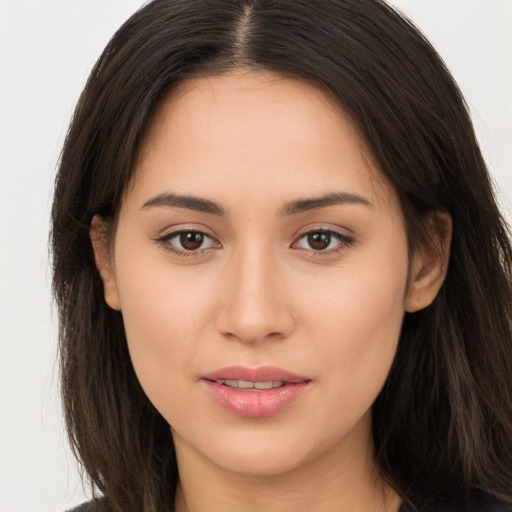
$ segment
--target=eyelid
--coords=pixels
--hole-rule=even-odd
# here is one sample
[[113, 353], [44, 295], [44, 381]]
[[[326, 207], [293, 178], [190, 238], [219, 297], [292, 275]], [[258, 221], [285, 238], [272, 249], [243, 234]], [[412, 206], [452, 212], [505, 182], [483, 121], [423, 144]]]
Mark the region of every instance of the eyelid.
[[[216, 237], [203, 228], [187, 226], [177, 226], [173, 228], [168, 228], [162, 232], [163, 233], [154, 238], [154, 241], [167, 251], [179, 257], [199, 257], [203, 256], [212, 249], [217, 249], [222, 246]], [[173, 247], [171, 241], [183, 233], [195, 233], [200, 234], [209, 239], [213, 242], [211, 246], [204, 248], [200, 248], [196, 250], [191, 250], [181, 249]]]
[[[343, 232], [342, 228], [337, 228], [322, 226], [309, 226], [302, 230], [295, 238], [291, 246], [291, 247], [308, 253], [308, 256], [315, 257], [325, 257], [348, 250], [355, 242], [354, 237]], [[338, 243], [335, 248], [319, 250], [298, 247], [298, 242], [307, 236], [314, 233], [328, 233], [338, 239]]]
[[[154, 238], [154, 241], [159, 244], [162, 248], [179, 257], [200, 257], [222, 247], [217, 237], [209, 232], [210, 230], [203, 227], [190, 226], [186, 225], [180, 225], [178, 226], [171, 226], [163, 230], [161, 234]], [[345, 234], [345, 231], [353, 232], [347, 228], [335, 227], [323, 225], [314, 226], [310, 225], [301, 229], [299, 233], [296, 234], [290, 247], [308, 253], [308, 257], [328, 257], [347, 250], [355, 243], [354, 236]], [[180, 249], [174, 246], [170, 241], [184, 233], [197, 233], [212, 241], [208, 247], [196, 249]], [[298, 245], [300, 241], [312, 233], [328, 233], [338, 241], [335, 247], [316, 250], [312, 248], [301, 247]]]

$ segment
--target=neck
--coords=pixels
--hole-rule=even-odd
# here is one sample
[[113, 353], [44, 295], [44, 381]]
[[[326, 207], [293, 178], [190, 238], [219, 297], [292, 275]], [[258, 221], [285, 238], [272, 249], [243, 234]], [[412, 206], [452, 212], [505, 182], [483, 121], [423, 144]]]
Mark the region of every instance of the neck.
[[393, 489], [383, 480], [376, 467], [371, 444], [365, 443], [366, 449], [359, 453], [343, 449], [331, 449], [324, 454], [296, 468], [279, 474], [265, 475], [246, 474], [230, 471], [213, 464], [194, 451], [186, 449], [177, 438], [176, 445], [180, 478], [177, 488], [175, 507], [176, 512], [259, 512], [263, 509], [267, 512], [329, 512], [338, 511], [361, 512], [397, 512], [400, 505], [400, 499]]

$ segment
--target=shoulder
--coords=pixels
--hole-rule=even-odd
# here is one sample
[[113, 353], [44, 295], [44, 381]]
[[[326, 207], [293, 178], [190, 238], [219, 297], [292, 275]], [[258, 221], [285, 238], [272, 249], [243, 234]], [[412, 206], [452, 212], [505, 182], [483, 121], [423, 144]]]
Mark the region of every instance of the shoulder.
[[407, 498], [402, 505], [399, 512], [512, 512], [512, 505], [500, 504], [487, 494], [477, 490], [473, 490], [469, 495], [455, 492], [440, 494], [429, 492], [414, 492], [408, 493]]

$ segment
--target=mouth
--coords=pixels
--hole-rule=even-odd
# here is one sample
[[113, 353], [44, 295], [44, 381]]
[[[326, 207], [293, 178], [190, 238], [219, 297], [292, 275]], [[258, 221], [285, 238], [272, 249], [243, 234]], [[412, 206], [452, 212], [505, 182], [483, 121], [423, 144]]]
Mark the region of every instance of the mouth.
[[206, 375], [201, 379], [214, 402], [230, 413], [239, 416], [250, 418], [261, 418], [276, 415], [287, 408], [301, 396], [311, 383], [310, 379], [273, 366], [265, 366], [254, 369], [238, 366], [225, 368]]
[[224, 385], [232, 388], [239, 389], [247, 391], [259, 391], [273, 389], [281, 387], [287, 384], [285, 381], [275, 381], [255, 382], [243, 380], [220, 379], [220, 380], [213, 381], [220, 385]]

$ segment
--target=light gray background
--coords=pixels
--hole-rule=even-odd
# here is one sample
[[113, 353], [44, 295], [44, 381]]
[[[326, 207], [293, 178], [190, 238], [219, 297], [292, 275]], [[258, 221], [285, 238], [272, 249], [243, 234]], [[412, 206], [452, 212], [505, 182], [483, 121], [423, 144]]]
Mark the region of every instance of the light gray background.
[[[0, 0], [0, 418], [0, 512], [59, 512], [86, 499], [65, 439], [58, 399], [58, 370], [56, 364], [56, 316], [50, 300], [50, 273], [47, 245], [53, 179], [60, 149], [74, 105], [91, 67], [110, 37], [123, 21], [142, 4], [142, 0]], [[422, 28], [440, 52], [458, 81], [470, 105], [480, 142], [499, 189], [500, 201], [509, 219], [512, 202], [512, 0], [392, 0]]]

